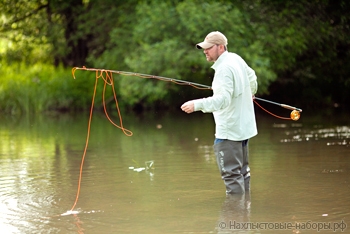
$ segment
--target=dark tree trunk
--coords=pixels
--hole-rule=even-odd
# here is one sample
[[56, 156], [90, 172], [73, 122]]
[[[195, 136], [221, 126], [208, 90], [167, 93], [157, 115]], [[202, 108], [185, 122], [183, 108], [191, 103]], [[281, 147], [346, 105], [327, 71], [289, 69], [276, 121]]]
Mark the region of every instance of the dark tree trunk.
[[66, 20], [65, 38], [67, 42], [68, 49], [68, 53], [63, 60], [63, 64], [66, 66], [81, 66], [85, 65], [85, 62], [88, 55], [87, 38], [80, 38], [74, 39], [76, 36], [78, 30], [78, 26], [79, 22], [76, 13], [74, 9], [79, 9], [77, 10], [83, 9], [83, 4], [82, 0], [71, 0], [71, 6], [65, 9], [64, 13]]
[[60, 7], [60, 15], [64, 16], [65, 26], [65, 32], [64, 34], [66, 42], [66, 52], [63, 56], [61, 55], [56, 55], [60, 57], [55, 59], [55, 64], [58, 61], [67, 67], [78, 66], [84, 66], [88, 55], [88, 37], [84, 34], [79, 34], [79, 17], [83, 10], [84, 10], [84, 6], [82, 0], [70, 0], [64, 2]]

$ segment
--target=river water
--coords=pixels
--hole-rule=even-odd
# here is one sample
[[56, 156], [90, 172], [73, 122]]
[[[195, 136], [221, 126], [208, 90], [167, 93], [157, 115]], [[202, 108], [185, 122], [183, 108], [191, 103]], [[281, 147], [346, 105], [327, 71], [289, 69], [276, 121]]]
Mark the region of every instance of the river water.
[[76, 197], [80, 165], [86, 141], [89, 114], [69, 115], [45, 115], [34, 117], [18, 117], [0, 116], [0, 225], [1, 233], [193, 233], [330, 233], [339, 232], [350, 233], [350, 125], [347, 115], [315, 115], [303, 113], [299, 121], [280, 120], [257, 110], [258, 135], [250, 140], [251, 192], [242, 196], [226, 196], [224, 184], [220, 177], [212, 149], [214, 126], [211, 114], [196, 113], [189, 115], [180, 112], [174, 113], [157, 113], [150, 115], [123, 114], [124, 126], [133, 132], [133, 136], [129, 137], [108, 122], [103, 113], [94, 113], [88, 147], [83, 167], [80, 195], [76, 206], [71, 210]]

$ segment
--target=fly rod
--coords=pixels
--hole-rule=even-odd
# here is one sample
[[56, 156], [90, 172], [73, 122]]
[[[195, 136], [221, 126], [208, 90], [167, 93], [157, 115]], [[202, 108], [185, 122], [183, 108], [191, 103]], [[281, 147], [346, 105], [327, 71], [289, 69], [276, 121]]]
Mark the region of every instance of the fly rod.
[[[210, 90], [213, 88], [210, 86], [206, 85], [192, 82], [184, 80], [177, 79], [165, 77], [146, 74], [132, 72], [112, 70], [105, 69], [87, 68], [85, 66], [81, 67], [73, 67], [72, 69], [72, 73], [74, 80], [75, 78], [75, 71], [78, 70], [95, 71], [96, 73], [96, 77], [104, 77], [104, 75], [111, 78], [112, 77], [112, 73], [117, 74], [128, 76], [137, 76], [135, 77], [154, 79], [170, 82], [180, 85], [186, 85], [191, 86], [198, 89], [206, 89]], [[292, 111], [290, 115], [292, 120], [298, 120], [300, 117], [300, 112], [302, 112], [302, 109], [288, 105], [275, 102], [260, 98], [256, 97], [253, 97], [254, 101], [256, 104], [267, 112], [271, 114], [276, 117], [281, 118], [281, 117], [275, 115], [266, 110], [258, 104], [255, 100], [263, 101], [272, 104], [288, 109]], [[282, 119], [288, 119], [283, 117], [282, 117]]]
[[72, 70], [73, 77], [75, 78], [75, 70], [81, 70], [94, 71], [102, 73], [113, 73], [128, 76], [134, 76], [144, 78], [154, 79], [166, 81], [175, 83], [179, 85], [186, 85], [194, 87], [200, 89], [208, 89], [208, 90], [212, 89], [211, 86], [201, 84], [179, 79], [169, 78], [165, 77], [139, 73], [123, 71], [112, 70], [100, 69], [90, 68], [86, 68], [85, 66], [81, 68], [75, 66]]
[[[253, 100], [256, 105], [257, 105], [266, 112], [278, 118], [283, 119], [291, 119], [295, 121], [296, 121], [300, 118], [300, 114], [302, 111], [302, 109], [298, 108], [288, 105], [279, 103], [264, 99], [256, 97], [253, 97]], [[292, 112], [290, 114], [290, 118], [286, 118], [278, 116], [268, 111], [258, 104], [255, 100], [263, 101], [272, 104], [277, 105], [286, 109], [292, 110]]]
[[272, 104], [277, 105], [290, 110], [296, 110], [300, 112], [302, 112], [302, 109], [298, 108], [288, 105], [279, 103], [264, 99], [256, 97], [253, 98], [260, 101], [262, 101]]

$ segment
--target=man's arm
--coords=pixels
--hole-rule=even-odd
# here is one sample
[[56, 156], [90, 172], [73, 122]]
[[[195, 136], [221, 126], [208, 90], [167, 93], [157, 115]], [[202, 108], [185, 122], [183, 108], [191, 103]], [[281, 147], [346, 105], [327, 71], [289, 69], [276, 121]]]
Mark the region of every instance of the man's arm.
[[247, 65], [247, 75], [250, 83], [250, 87], [251, 89], [252, 95], [255, 95], [257, 91], [258, 87], [257, 81], [257, 77], [254, 70]]

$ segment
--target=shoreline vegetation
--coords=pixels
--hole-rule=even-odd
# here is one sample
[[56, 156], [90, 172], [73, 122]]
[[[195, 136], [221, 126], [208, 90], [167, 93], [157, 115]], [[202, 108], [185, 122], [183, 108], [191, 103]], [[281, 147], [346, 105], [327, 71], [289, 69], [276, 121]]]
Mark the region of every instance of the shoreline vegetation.
[[[206, 60], [203, 51], [195, 49], [195, 44], [201, 41], [210, 31], [221, 31], [228, 39], [228, 50], [241, 56], [255, 71], [258, 78], [258, 97], [310, 110], [350, 110], [350, 14], [350, 1], [344, 0], [333, 1], [329, 0], [316, 1], [302, 0], [269, 1], [241, 0], [200, 1], [194, 0], [172, 1], [103, 0], [89, 1], [82, 0], [72, 1], [10, 1], [0, 0], [1, 15], [0, 20], [0, 112], [13, 114], [30, 113], [40, 113], [50, 111], [67, 112], [89, 110], [95, 81], [95, 72], [77, 71], [75, 80], [70, 69], [74, 67], [87, 67], [125, 71], [179, 79], [206, 85], [211, 85], [214, 72]], [[186, 100], [210, 96], [212, 92], [173, 84], [167, 82], [122, 75], [114, 75], [114, 82], [120, 107], [129, 110], [147, 111], [176, 109]], [[98, 81], [95, 105], [96, 109], [101, 109], [103, 82]], [[107, 86], [106, 99], [109, 108], [114, 109], [113, 94], [111, 89]]]
[[[12, 115], [53, 113], [62, 113], [87, 112], [91, 109], [93, 91], [95, 83], [95, 72], [89, 72], [77, 74], [75, 80], [70, 69], [59, 65], [58, 67], [48, 64], [37, 63], [32, 65], [28, 65], [24, 63], [9, 65], [5, 63], [1, 63], [0, 76], [0, 112]], [[116, 89], [118, 103], [122, 110], [139, 112], [146, 111], [174, 111], [181, 103], [181, 96], [186, 101], [186, 95], [179, 96], [175, 97], [178, 100], [173, 100], [174, 105], [167, 105], [173, 99], [167, 99], [168, 103], [162, 104], [158, 101], [153, 107], [150, 102], [146, 106], [136, 105], [121, 96], [119, 92], [118, 78], [114, 78]], [[103, 80], [98, 78], [97, 88], [94, 105], [95, 111], [103, 112], [102, 100], [103, 84]], [[107, 86], [106, 96], [105, 98], [108, 110], [114, 112], [115, 108], [112, 90]], [[327, 106], [324, 110], [327, 114], [346, 111], [348, 110], [341, 106]], [[210, 95], [210, 91], [200, 91], [204, 94], [199, 96]], [[319, 108], [315, 106], [307, 108], [310, 111]], [[306, 102], [300, 106], [303, 107], [308, 106]], [[277, 109], [273, 106], [268, 106], [268, 108]], [[153, 82], [149, 78], [145, 82]], [[267, 96], [271, 98], [277, 98], [279, 97]], [[163, 81], [155, 81], [160, 82], [168, 83]], [[194, 89], [190, 87], [187, 89]]]
[[90, 89], [92, 90], [93, 80], [89, 79], [78, 79], [74, 80], [69, 70], [60, 66], [56, 67], [49, 64], [37, 63], [30, 65], [23, 63], [18, 63], [10, 65], [1, 62], [0, 77], [0, 111], [9, 114], [34, 114], [52, 111], [63, 112], [81, 110], [87, 109], [91, 102], [91, 94]]

